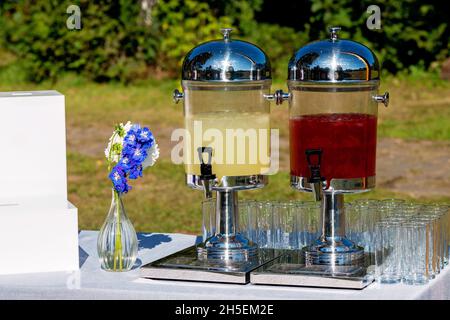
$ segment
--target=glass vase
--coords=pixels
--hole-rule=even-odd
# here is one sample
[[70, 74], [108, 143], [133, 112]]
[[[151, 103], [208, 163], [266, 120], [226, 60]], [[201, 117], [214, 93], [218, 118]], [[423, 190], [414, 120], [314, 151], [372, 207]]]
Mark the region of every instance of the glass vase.
[[122, 196], [114, 188], [112, 191], [112, 200], [108, 215], [100, 230], [97, 242], [97, 246], [99, 258], [101, 264], [101, 268], [107, 271], [114, 271], [118, 272], [125, 271], [129, 271], [133, 266], [137, 258], [138, 244], [137, 236], [133, 226], [126, 214], [122, 200]]

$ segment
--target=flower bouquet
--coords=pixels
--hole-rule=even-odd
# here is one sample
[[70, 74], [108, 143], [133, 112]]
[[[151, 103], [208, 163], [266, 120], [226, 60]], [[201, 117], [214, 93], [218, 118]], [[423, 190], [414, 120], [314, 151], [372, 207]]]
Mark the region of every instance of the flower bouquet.
[[131, 223], [126, 214], [122, 200], [122, 195], [128, 192], [131, 188], [128, 181], [141, 177], [143, 171], [146, 167], [154, 165], [159, 155], [159, 148], [151, 131], [145, 127], [127, 122], [125, 125], [121, 123], [116, 126], [114, 131], [105, 150], [105, 154], [108, 164], [109, 178], [112, 183], [112, 197], [111, 206], [107, 217], [101, 229], [98, 237], [97, 246], [101, 266], [104, 270], [113, 271], [127, 271], [131, 269], [136, 261], [137, 255], [138, 243], [136, 233]]

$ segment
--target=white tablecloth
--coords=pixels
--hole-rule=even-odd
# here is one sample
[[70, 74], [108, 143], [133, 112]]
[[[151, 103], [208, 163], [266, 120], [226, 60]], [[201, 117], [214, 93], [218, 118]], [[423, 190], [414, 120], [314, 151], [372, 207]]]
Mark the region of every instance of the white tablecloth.
[[[250, 285], [237, 285], [139, 279], [137, 268], [129, 272], [121, 273], [105, 272], [100, 269], [96, 248], [97, 231], [83, 231], [79, 233], [80, 257], [80, 271], [73, 273], [66, 272], [0, 276], [0, 299], [197, 299], [346, 299], [450, 299], [450, 267], [445, 270], [427, 285], [423, 286], [389, 285], [373, 284], [362, 290], [347, 290], [272, 286]], [[139, 263], [145, 264], [194, 244], [196, 240], [195, 236], [179, 234], [139, 234]]]

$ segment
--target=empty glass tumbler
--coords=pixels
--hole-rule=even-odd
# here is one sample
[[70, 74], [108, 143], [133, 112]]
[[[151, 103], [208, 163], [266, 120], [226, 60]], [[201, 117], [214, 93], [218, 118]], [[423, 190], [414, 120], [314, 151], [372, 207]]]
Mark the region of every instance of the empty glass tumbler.
[[293, 249], [298, 247], [296, 233], [295, 217], [294, 217], [293, 213], [295, 209], [295, 205], [291, 203], [287, 202], [275, 202], [272, 204], [273, 216], [273, 247], [280, 249]]
[[395, 220], [382, 220], [376, 224], [376, 230], [377, 244], [375, 254], [376, 265], [375, 272], [376, 279], [381, 283], [386, 283], [391, 284], [396, 283], [400, 283], [402, 278], [401, 269], [401, 249], [399, 244], [401, 243], [400, 232], [401, 221]]
[[207, 199], [202, 201], [202, 216], [203, 220], [202, 227], [202, 231], [203, 241], [205, 241], [209, 238], [215, 234], [216, 226], [216, 200], [213, 198], [209, 199]]
[[402, 259], [401, 263], [402, 267], [402, 282], [406, 284], [426, 284], [429, 280], [429, 271], [428, 258], [429, 246], [427, 241], [428, 231], [428, 224], [420, 221], [409, 221], [401, 225], [401, 231], [403, 238], [401, 254], [400, 259]]
[[256, 202], [253, 200], [239, 200], [239, 220], [238, 229], [240, 233], [250, 240], [256, 243], [257, 219], [256, 208], [254, 204]]
[[297, 238], [297, 248], [301, 249], [302, 248], [310, 244], [319, 237], [321, 233], [320, 218], [321, 213], [320, 210], [320, 203], [312, 201], [301, 202], [299, 201], [293, 201], [293, 211], [292, 213], [295, 220], [295, 231]]
[[[347, 236], [358, 245], [364, 247], [368, 274], [373, 274], [378, 282], [388, 284], [401, 282], [411, 285], [427, 284], [449, 263], [449, 243], [450, 215], [449, 206], [441, 205], [420, 204], [397, 199], [376, 200], [372, 199], [361, 199], [345, 205], [346, 223], [345, 227]], [[316, 240], [321, 235], [321, 208], [320, 203], [309, 201], [270, 201], [240, 200], [238, 230], [242, 234], [262, 248], [290, 249], [299, 250]], [[202, 201], [203, 221], [203, 236], [205, 240], [214, 234], [216, 226], [215, 199]]]

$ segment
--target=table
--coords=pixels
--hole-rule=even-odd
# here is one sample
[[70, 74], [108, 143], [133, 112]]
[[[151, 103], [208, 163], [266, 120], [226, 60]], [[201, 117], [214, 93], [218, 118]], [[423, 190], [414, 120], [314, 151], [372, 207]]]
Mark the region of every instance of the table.
[[[241, 285], [171, 281], [140, 279], [138, 267], [129, 272], [119, 273], [102, 271], [99, 265], [96, 247], [97, 231], [81, 231], [79, 235], [80, 265], [80, 271], [74, 272], [39, 273], [33, 274], [0, 276], [0, 299], [186, 299], [190, 300], [209, 299], [253, 299], [257, 300], [274, 299], [426, 299], [450, 299], [450, 266], [427, 285], [423, 286], [391, 285], [381, 285], [375, 283], [363, 290], [327, 289], [255, 285]], [[142, 233], [138, 235], [139, 243], [138, 264], [142, 265], [150, 262], [194, 244], [200, 238], [192, 235], [174, 234]]]

